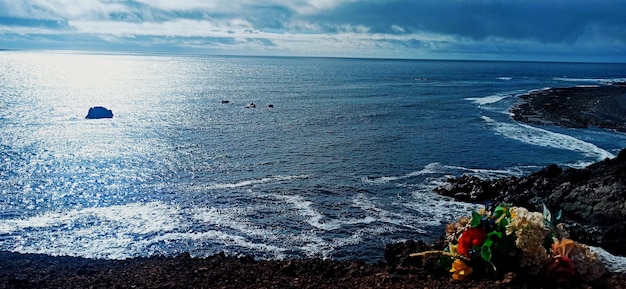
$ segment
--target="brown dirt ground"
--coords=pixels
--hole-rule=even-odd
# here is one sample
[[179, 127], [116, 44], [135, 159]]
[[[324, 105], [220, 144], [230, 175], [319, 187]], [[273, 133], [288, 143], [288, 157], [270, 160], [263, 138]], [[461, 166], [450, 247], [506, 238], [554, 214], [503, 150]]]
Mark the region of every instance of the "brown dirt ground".
[[[70, 257], [53, 257], [42, 255], [0, 252], [0, 288], [432, 288], [552, 288], [552, 286], [526, 277], [510, 275], [502, 280], [485, 279], [466, 283], [451, 280], [448, 273], [432, 267], [432, 263], [419, 261], [409, 266], [391, 268], [385, 264], [369, 264], [353, 261], [335, 261], [312, 259], [273, 261], [254, 260], [248, 257], [229, 257], [219, 254], [206, 258], [192, 258], [187, 254], [171, 257], [138, 258], [125, 260], [98, 260]], [[572, 288], [626, 288], [626, 275], [608, 275], [596, 284], [586, 284], [578, 283]]]

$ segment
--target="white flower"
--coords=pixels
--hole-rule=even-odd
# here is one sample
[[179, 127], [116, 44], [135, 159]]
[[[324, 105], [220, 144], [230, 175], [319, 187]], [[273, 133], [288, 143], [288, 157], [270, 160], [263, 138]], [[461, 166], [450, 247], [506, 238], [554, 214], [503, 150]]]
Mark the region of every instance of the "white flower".
[[506, 234], [516, 236], [515, 246], [522, 251], [522, 255], [520, 261], [520, 265], [528, 269], [533, 273], [537, 273], [549, 259], [548, 253], [544, 246], [544, 241], [549, 232], [548, 228], [545, 228], [543, 214], [536, 212], [529, 212], [526, 208], [520, 207], [511, 207], [510, 211], [512, 216], [511, 221], [506, 227]]

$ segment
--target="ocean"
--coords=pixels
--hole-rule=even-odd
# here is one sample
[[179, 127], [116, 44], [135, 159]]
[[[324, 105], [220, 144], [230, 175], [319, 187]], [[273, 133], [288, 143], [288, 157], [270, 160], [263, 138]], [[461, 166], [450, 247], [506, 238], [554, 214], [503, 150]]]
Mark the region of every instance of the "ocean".
[[[0, 250], [111, 259], [189, 253], [196, 258], [220, 253], [251, 256], [260, 259], [315, 258], [382, 261], [386, 244], [408, 239], [433, 240], [438, 238], [446, 224], [478, 207], [439, 196], [431, 191], [450, 177], [468, 174], [484, 177], [519, 176], [553, 163], [576, 168], [616, 155], [626, 144], [626, 134], [598, 129], [575, 129], [529, 125], [513, 121], [508, 111], [521, 94], [537, 89], [598, 84], [626, 79], [626, 64], [450, 61], [179, 55], [105, 54], [15, 51], [1, 51], [0, 62]], [[113, 119], [85, 119], [89, 107], [104, 106], [114, 112]]]

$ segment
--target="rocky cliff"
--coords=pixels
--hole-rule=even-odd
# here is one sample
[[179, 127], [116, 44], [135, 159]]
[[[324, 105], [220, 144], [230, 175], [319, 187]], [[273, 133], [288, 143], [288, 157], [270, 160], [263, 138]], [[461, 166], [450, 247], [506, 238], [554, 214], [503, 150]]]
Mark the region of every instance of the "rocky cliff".
[[466, 175], [456, 178], [449, 179], [445, 185], [434, 190], [439, 194], [449, 196], [461, 201], [480, 203], [499, 203], [503, 202], [536, 210], [541, 212], [543, 203], [554, 213], [562, 211], [562, 221], [574, 239], [590, 245], [599, 246], [614, 254], [621, 255], [626, 255], [626, 217], [626, 148], [615, 159], [607, 159], [591, 165], [583, 169], [569, 168], [565, 169], [555, 165], [551, 165], [541, 170], [524, 177], [511, 177], [489, 180]]

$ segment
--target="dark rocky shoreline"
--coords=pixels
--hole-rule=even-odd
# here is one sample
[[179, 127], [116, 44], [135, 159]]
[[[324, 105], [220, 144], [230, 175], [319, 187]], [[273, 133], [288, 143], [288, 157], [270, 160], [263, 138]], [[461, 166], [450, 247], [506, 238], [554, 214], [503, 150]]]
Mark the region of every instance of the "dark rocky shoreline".
[[511, 109], [513, 119], [523, 122], [541, 125], [553, 125], [565, 127], [578, 128], [596, 127], [626, 132], [626, 83], [620, 82], [598, 86], [555, 88], [534, 91], [520, 96], [520, 102]]

